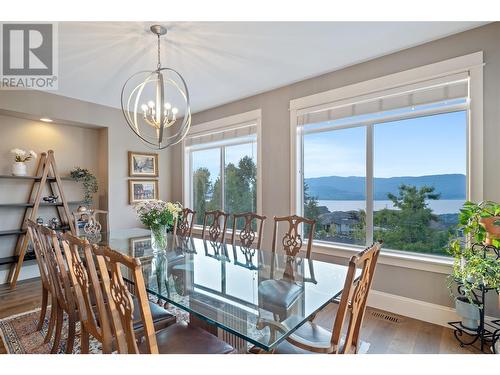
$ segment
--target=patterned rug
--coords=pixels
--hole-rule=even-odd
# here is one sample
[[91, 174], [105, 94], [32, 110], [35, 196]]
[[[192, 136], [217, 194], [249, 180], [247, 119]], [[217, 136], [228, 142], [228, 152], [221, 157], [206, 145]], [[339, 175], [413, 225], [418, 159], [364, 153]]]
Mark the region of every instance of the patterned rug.
[[[50, 306], [47, 310], [46, 318], [41, 331], [36, 331], [36, 329], [41, 309], [37, 309], [8, 317], [4, 319], [0, 320], [0, 340], [2, 340], [8, 354], [49, 354], [51, 350], [53, 340], [44, 345], [44, 339], [47, 332], [50, 314]], [[67, 332], [67, 317], [65, 314], [64, 319], [60, 345], [58, 351], [59, 355], [65, 353]], [[90, 341], [89, 354], [98, 354], [102, 353], [101, 344], [90, 335]], [[173, 307], [168, 310], [175, 315], [178, 321], [189, 321], [189, 314], [179, 309]], [[80, 354], [80, 330], [79, 323], [77, 323], [76, 336], [73, 351], [74, 354]]]

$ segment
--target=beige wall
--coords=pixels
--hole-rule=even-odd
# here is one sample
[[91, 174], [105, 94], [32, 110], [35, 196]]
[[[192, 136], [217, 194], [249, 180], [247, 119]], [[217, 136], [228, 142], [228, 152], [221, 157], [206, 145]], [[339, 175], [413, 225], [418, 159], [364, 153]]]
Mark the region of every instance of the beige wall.
[[[485, 198], [500, 201], [500, 168], [498, 168], [498, 146], [500, 139], [500, 23], [495, 23], [376, 59], [244, 99], [198, 113], [193, 116], [193, 125], [260, 108], [262, 112], [262, 153], [263, 157], [262, 170], [263, 214], [269, 216], [290, 214], [290, 133], [289, 104], [290, 100], [432, 63], [482, 50], [486, 64], [484, 71], [484, 188]], [[380, 265], [374, 285], [377, 290], [442, 305], [452, 305], [446, 285], [446, 275], [432, 272], [420, 271], [385, 265]], [[181, 146], [176, 146], [171, 151], [171, 199], [182, 200], [181, 155]], [[269, 219], [265, 227], [265, 246], [269, 246], [273, 223]], [[332, 53], [342, 53], [335, 50], [332, 39], [332, 46], [323, 46], [332, 49]]]

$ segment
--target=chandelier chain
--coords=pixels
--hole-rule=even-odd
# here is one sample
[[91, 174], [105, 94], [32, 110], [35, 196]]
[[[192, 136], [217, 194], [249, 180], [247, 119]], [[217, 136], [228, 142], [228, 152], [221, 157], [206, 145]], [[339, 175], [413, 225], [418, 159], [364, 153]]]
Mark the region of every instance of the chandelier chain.
[[158, 33], [157, 38], [157, 58], [158, 60], [157, 67], [158, 71], [161, 67], [160, 54], [160, 36]]

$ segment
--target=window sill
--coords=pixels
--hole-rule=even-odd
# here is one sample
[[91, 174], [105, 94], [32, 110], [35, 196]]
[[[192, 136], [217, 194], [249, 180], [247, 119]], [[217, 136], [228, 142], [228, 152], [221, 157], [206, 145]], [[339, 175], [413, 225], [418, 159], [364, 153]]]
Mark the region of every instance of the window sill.
[[[451, 258], [429, 255], [420, 255], [413, 253], [405, 253], [398, 251], [382, 249], [378, 261], [381, 264], [412, 269], [444, 274], [450, 274], [452, 269], [453, 261]], [[359, 247], [358, 248], [339, 244], [331, 244], [319, 241], [315, 241], [313, 244], [313, 253], [340, 257], [349, 258], [359, 252], [363, 248]]]
[[[383, 249], [377, 261], [381, 264], [418, 270], [443, 274], [450, 274], [452, 270], [453, 260], [450, 258], [440, 256], [426, 255], [424, 254], [420, 255], [413, 253], [406, 253], [398, 251]], [[332, 244], [320, 241], [314, 241], [312, 252], [318, 254], [346, 258], [348, 259], [363, 249], [363, 247], [356, 247], [339, 244]], [[194, 225], [192, 232], [196, 235], [201, 236], [202, 226]], [[226, 234], [226, 238], [230, 238], [232, 231], [227, 229]]]

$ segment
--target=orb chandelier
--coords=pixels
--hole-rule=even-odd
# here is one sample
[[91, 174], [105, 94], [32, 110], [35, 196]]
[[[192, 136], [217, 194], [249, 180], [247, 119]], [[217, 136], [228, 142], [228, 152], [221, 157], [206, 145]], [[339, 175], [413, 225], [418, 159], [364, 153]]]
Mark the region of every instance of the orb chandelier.
[[[131, 76], [124, 84], [121, 95], [121, 107], [127, 123], [134, 133], [150, 148], [161, 150], [178, 143], [185, 137], [190, 127], [191, 121], [189, 94], [186, 84], [183, 78], [178, 72], [171, 68], [162, 67], [160, 59], [160, 37], [166, 34], [168, 30], [160, 25], [154, 25], [150, 27], [151, 32], [157, 36], [157, 68], [152, 71], [140, 71]], [[182, 122], [178, 121], [182, 117]]]

